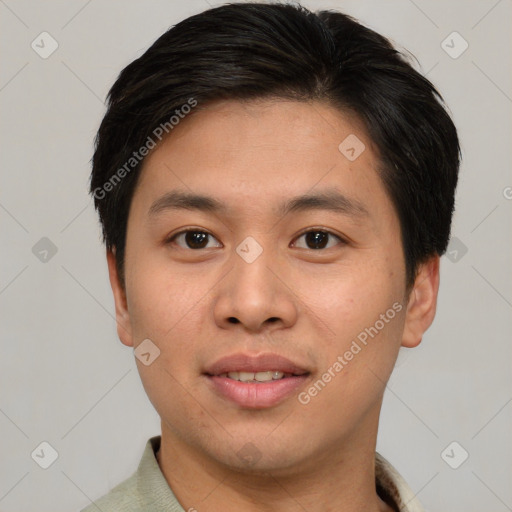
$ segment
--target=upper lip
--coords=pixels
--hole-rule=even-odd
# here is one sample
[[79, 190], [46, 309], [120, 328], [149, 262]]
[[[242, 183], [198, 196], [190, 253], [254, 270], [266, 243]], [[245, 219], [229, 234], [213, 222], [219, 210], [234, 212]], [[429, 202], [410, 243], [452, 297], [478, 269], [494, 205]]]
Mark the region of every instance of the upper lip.
[[303, 375], [309, 373], [307, 369], [278, 354], [268, 353], [255, 356], [242, 353], [238, 353], [223, 357], [205, 368], [205, 373], [212, 376], [218, 375], [231, 372], [243, 371], [248, 372], [277, 371], [297, 375]]

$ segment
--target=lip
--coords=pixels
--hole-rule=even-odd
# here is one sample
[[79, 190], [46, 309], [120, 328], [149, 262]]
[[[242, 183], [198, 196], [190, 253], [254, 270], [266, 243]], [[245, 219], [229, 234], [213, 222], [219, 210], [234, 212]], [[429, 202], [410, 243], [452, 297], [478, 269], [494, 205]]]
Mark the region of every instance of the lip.
[[[264, 354], [256, 356], [252, 356], [240, 353], [221, 358], [207, 368], [204, 373], [211, 391], [217, 395], [234, 403], [243, 408], [258, 409], [270, 408], [279, 404], [299, 390], [309, 378], [310, 372], [303, 366], [277, 354]], [[284, 378], [267, 382], [242, 382], [220, 375], [234, 371], [259, 372], [269, 370], [274, 370], [290, 375]]]
[[255, 372], [274, 370], [299, 376], [309, 373], [307, 369], [299, 364], [279, 355], [270, 353], [253, 356], [241, 353], [231, 355], [222, 358], [206, 368], [204, 373], [210, 376], [217, 376], [221, 374], [238, 371]]

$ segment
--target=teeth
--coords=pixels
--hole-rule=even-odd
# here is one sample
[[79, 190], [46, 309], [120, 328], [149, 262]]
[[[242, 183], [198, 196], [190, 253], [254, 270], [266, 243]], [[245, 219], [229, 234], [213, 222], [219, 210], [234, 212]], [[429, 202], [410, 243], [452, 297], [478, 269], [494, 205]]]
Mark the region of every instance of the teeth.
[[226, 374], [222, 374], [221, 376], [226, 376], [233, 380], [237, 380], [243, 382], [269, 382], [269, 381], [282, 379], [286, 375], [282, 372], [278, 371], [270, 371], [254, 372], [230, 372]]
[[255, 373], [254, 378], [256, 381], [261, 382], [267, 382], [273, 380], [273, 372], [271, 371], [267, 371], [265, 372], [261, 372]]

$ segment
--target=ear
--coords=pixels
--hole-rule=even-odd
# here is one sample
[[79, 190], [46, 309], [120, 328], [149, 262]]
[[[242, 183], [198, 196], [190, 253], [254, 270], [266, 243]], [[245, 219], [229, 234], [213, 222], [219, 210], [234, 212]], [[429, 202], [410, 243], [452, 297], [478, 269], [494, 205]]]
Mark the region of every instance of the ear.
[[107, 259], [110, 283], [114, 295], [116, 319], [118, 336], [122, 343], [128, 346], [133, 346], [133, 339], [129, 313], [127, 306], [126, 293], [123, 285], [121, 284], [117, 269], [115, 254], [115, 249], [113, 250], [107, 250]]
[[410, 348], [418, 346], [422, 340], [422, 336], [432, 323], [435, 317], [439, 284], [439, 269], [440, 259], [439, 254], [431, 257], [428, 261], [420, 266], [413, 288], [410, 293], [406, 312], [404, 330], [402, 338], [402, 346]]

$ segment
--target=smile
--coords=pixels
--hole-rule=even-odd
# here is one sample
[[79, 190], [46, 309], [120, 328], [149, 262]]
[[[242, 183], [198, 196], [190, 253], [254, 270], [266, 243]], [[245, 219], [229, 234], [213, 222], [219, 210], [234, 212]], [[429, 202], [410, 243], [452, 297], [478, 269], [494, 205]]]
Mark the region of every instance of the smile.
[[269, 371], [251, 372], [243, 372], [245, 371], [224, 373], [218, 376], [221, 377], [225, 377], [242, 382], [249, 382], [253, 383], [258, 382], [268, 382], [274, 380], [280, 380], [280, 379], [292, 376], [292, 374], [286, 374], [277, 370], [267, 370]]
[[212, 393], [231, 403], [243, 408], [262, 409], [276, 406], [291, 396], [299, 392], [309, 378], [310, 373], [304, 365], [295, 363], [288, 359], [275, 354], [266, 354], [258, 356], [252, 356], [244, 354], [237, 354], [222, 358], [207, 368], [204, 374], [208, 382], [208, 387]]

